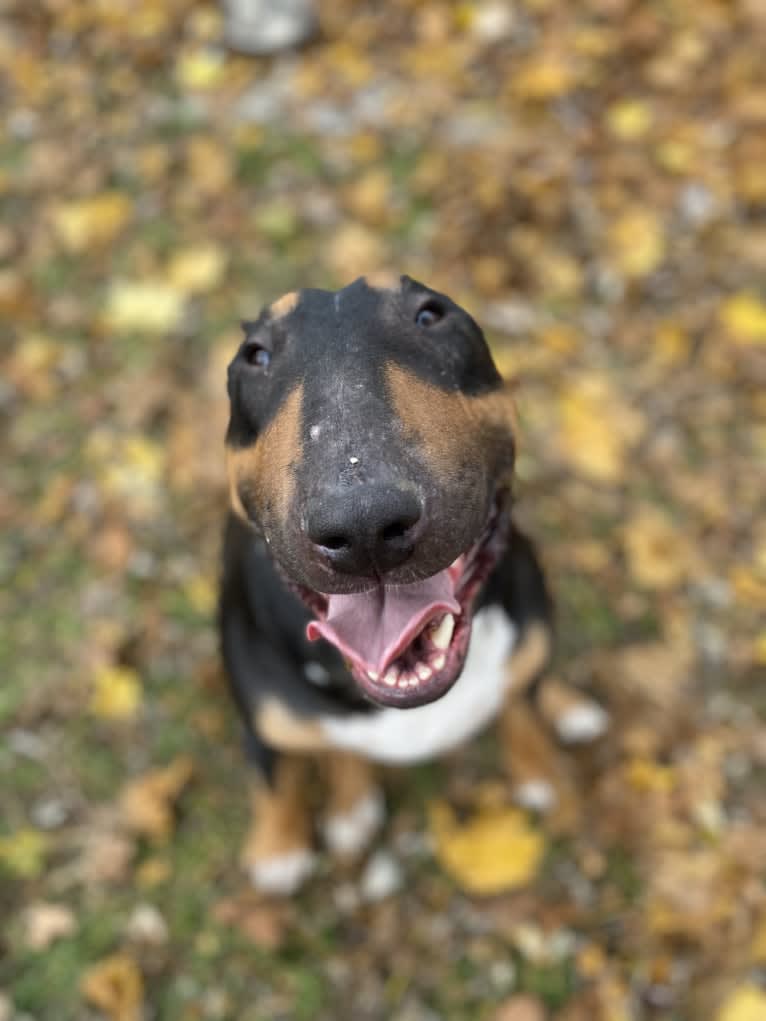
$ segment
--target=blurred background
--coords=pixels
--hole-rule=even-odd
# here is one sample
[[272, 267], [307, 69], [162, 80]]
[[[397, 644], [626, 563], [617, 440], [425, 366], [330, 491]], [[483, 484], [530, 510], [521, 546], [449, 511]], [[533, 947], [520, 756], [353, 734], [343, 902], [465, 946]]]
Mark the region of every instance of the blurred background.
[[[223, 8], [200, 0], [0, 0], [0, 454], [0, 1018], [4, 1021], [346, 1021], [762, 1021], [766, 1016], [766, 687], [766, 522], [763, 517], [766, 443], [766, 3], [762, 0], [318, 1], [313, 36], [303, 48], [255, 58], [227, 47]], [[388, 777], [392, 816], [373, 863], [345, 873], [323, 860], [320, 875], [295, 901], [276, 905], [250, 893], [236, 860], [247, 823], [247, 774], [218, 662], [214, 621], [221, 521], [225, 366], [238, 342], [238, 320], [293, 287], [344, 285], [365, 271], [404, 271], [457, 298], [485, 327], [503, 373], [520, 380], [519, 516], [540, 545], [559, 608], [558, 675], [596, 694], [613, 718], [608, 736], [555, 762], [558, 807], [541, 819], [508, 807], [492, 735], [445, 762]], [[480, 870], [494, 861], [491, 897]]]

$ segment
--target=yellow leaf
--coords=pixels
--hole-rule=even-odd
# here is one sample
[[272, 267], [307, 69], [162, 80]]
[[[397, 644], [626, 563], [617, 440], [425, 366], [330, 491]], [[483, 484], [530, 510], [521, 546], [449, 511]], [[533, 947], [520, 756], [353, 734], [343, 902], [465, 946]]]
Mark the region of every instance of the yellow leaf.
[[610, 131], [617, 137], [623, 140], [629, 141], [640, 138], [650, 129], [653, 120], [651, 108], [644, 102], [639, 100], [625, 100], [612, 105], [609, 109], [607, 115], [607, 121]]
[[766, 582], [747, 566], [740, 564], [731, 567], [729, 573], [729, 580], [734, 592], [736, 602], [740, 605], [760, 610], [766, 610]]
[[179, 83], [183, 88], [194, 90], [203, 90], [215, 87], [224, 76], [226, 67], [225, 60], [221, 53], [208, 49], [202, 49], [181, 55], [176, 64], [176, 76]]
[[562, 393], [559, 405], [560, 420], [559, 445], [564, 456], [574, 467], [588, 477], [601, 482], [613, 482], [621, 478], [625, 458], [630, 448], [641, 436], [645, 428], [644, 419], [638, 411], [629, 407], [625, 399], [616, 390], [607, 376], [595, 373], [577, 375]]
[[620, 270], [629, 278], [641, 278], [654, 271], [660, 264], [664, 256], [665, 246], [662, 224], [657, 215], [648, 209], [635, 209], [625, 213], [612, 224], [609, 234], [610, 247], [614, 258]]
[[717, 1015], [716, 1021], [763, 1021], [766, 1016], [766, 993], [756, 986], [748, 984], [740, 988], [727, 999]]
[[211, 614], [215, 607], [217, 598], [217, 586], [212, 579], [204, 575], [195, 575], [187, 581], [184, 587], [184, 592], [191, 605], [196, 612], [206, 615]]
[[125, 667], [107, 666], [98, 672], [94, 679], [92, 692], [89, 705], [92, 714], [103, 719], [120, 720], [134, 719], [140, 707], [142, 698], [142, 690], [139, 675], [133, 670]]
[[623, 528], [623, 542], [631, 576], [640, 586], [654, 590], [668, 590], [682, 583], [688, 574], [691, 564], [691, 550], [685, 537], [675, 528], [670, 520], [659, 508], [645, 506], [639, 508]]
[[766, 344], [766, 304], [753, 295], [746, 292], [742, 292], [728, 299], [722, 306], [720, 314], [722, 323], [734, 341], [743, 344]]
[[643, 758], [635, 758], [626, 765], [625, 773], [627, 781], [634, 789], [643, 792], [666, 793], [672, 790], [675, 781], [673, 771], [668, 767], [663, 766], [649, 759]]
[[443, 802], [436, 802], [430, 806], [430, 829], [435, 841], [436, 855], [444, 867], [463, 888], [474, 894], [492, 894], [524, 885], [532, 880], [537, 873], [545, 848], [543, 835], [531, 826], [526, 815], [520, 809], [486, 806], [465, 824], [458, 822], [450, 806]]
[[183, 293], [200, 292], [209, 291], [220, 283], [226, 268], [226, 256], [220, 247], [213, 244], [205, 244], [181, 250], [172, 258], [168, 270], [168, 279], [172, 287]]
[[152, 283], [126, 280], [115, 282], [109, 290], [105, 311], [105, 322], [107, 327], [115, 331], [132, 331], [159, 334], [165, 333], [176, 326], [183, 312], [186, 295], [177, 288], [165, 283], [156, 282]]
[[52, 216], [54, 230], [64, 247], [73, 252], [80, 252], [93, 245], [103, 244], [113, 239], [123, 229], [130, 217], [132, 209], [131, 201], [121, 192], [111, 191], [91, 198], [60, 204], [53, 209]]
[[107, 1015], [113, 1021], [141, 1021], [144, 990], [142, 976], [135, 961], [125, 953], [119, 953], [106, 958], [89, 968], [82, 977], [80, 986], [82, 994], [86, 1001]]
[[49, 843], [47, 836], [41, 831], [31, 828], [23, 828], [5, 837], [0, 837], [0, 865], [4, 866], [7, 870], [22, 878], [34, 878], [42, 872]]
[[538, 100], [546, 100], [558, 97], [569, 91], [575, 83], [575, 77], [569, 62], [562, 56], [554, 54], [538, 54], [517, 73], [513, 81], [512, 88], [514, 93], [523, 99]]

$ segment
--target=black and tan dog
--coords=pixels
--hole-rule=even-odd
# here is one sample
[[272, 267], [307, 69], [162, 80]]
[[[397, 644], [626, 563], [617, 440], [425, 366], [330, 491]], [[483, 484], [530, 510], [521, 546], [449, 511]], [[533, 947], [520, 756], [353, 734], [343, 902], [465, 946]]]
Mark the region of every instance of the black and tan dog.
[[[497, 716], [518, 800], [542, 809], [553, 793], [540, 743], [546, 740], [522, 693], [540, 674], [550, 653], [550, 602], [532, 546], [510, 519], [510, 497], [515, 448], [512, 388], [500, 378], [478, 324], [450, 299], [404, 276], [390, 280], [363, 278], [337, 292], [307, 290], [286, 295], [245, 326], [245, 338], [229, 369], [230, 420], [227, 449], [232, 510], [226, 533], [221, 616], [223, 656], [257, 770], [253, 825], [243, 856], [255, 885], [282, 893], [294, 889], [313, 868], [312, 827], [305, 803], [306, 771], [319, 758], [329, 774], [329, 803], [323, 835], [333, 851], [350, 856], [364, 848], [383, 818], [383, 801], [374, 780], [373, 763], [408, 764], [438, 756], [471, 737]], [[574, 739], [595, 736], [605, 722], [600, 708], [560, 688], [547, 694], [560, 735]]]

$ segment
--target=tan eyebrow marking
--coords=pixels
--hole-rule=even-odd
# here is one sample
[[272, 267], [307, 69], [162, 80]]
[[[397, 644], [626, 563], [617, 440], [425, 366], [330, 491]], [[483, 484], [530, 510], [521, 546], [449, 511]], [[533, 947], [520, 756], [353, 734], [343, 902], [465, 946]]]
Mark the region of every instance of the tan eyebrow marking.
[[287, 293], [278, 299], [269, 306], [269, 315], [273, 318], [280, 318], [286, 316], [295, 309], [300, 300], [300, 292], [296, 291], [292, 291]]
[[298, 384], [287, 396], [277, 414], [253, 445], [245, 448], [228, 447], [226, 452], [231, 508], [245, 520], [249, 520], [240, 495], [242, 487], [251, 493], [260, 510], [283, 521], [287, 518], [291, 504], [295, 485], [295, 470], [302, 456], [302, 414], [303, 384]]
[[400, 290], [401, 286], [401, 277], [392, 271], [384, 270], [380, 270], [366, 275], [362, 278], [365, 284], [372, 289], [381, 290]]

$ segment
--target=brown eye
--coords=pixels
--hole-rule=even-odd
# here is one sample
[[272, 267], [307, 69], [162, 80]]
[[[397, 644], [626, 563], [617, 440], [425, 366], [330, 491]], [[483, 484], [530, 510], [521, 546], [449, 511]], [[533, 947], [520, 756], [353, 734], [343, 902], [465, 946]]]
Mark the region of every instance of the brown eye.
[[269, 366], [271, 359], [271, 352], [263, 346], [253, 343], [245, 347], [244, 356], [247, 364], [255, 367], [266, 368]]
[[444, 315], [444, 310], [437, 302], [429, 302], [420, 309], [415, 318], [416, 325], [423, 328], [427, 328], [433, 325], [442, 319]]

